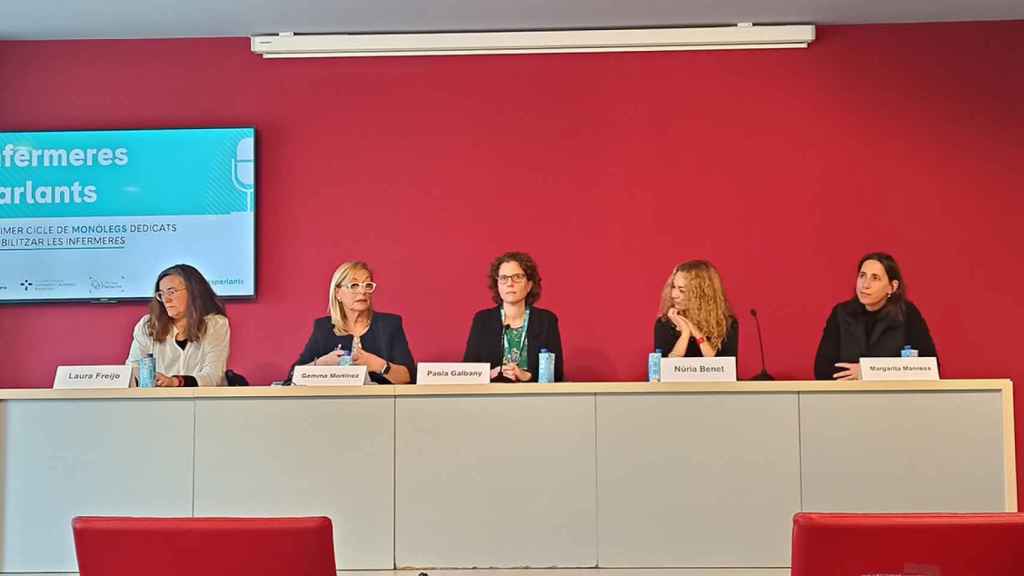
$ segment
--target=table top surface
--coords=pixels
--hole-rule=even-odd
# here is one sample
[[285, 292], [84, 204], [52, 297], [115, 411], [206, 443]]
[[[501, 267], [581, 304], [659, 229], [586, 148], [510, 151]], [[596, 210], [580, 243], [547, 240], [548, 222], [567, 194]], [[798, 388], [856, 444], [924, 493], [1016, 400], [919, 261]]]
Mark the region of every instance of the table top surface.
[[524, 383], [510, 383], [475, 385], [463, 384], [332, 386], [263, 386], [241, 387], [91, 389], [0, 388], [0, 400], [77, 399], [268, 397], [367, 397], [524, 395], [553, 394], [557, 395], [618, 394], [756, 393], [904, 391], [1000, 391], [1006, 393], [1013, 391], [1010, 379], [965, 379], [930, 381], [849, 381], [839, 382], [817, 381], [764, 381], [665, 383], [637, 382], [568, 382], [548, 384]]

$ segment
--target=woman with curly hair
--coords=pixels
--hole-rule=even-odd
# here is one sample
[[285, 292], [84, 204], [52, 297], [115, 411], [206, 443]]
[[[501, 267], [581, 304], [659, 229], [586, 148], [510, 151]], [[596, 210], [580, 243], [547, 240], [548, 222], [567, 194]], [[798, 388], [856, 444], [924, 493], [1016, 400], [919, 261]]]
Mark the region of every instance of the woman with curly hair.
[[490, 380], [502, 382], [538, 381], [539, 351], [544, 348], [555, 354], [554, 381], [563, 381], [563, 356], [557, 316], [553, 312], [533, 306], [541, 296], [541, 278], [536, 263], [527, 253], [509, 252], [498, 257], [491, 263], [488, 280], [492, 298], [497, 306], [479, 311], [474, 316], [463, 360], [465, 362], [488, 362], [492, 368]]
[[683, 263], [674, 268], [662, 291], [659, 315], [654, 328], [654, 346], [670, 357], [689, 357], [738, 356], [738, 322], [730, 307], [718, 271], [710, 262], [702, 260], [692, 260]]

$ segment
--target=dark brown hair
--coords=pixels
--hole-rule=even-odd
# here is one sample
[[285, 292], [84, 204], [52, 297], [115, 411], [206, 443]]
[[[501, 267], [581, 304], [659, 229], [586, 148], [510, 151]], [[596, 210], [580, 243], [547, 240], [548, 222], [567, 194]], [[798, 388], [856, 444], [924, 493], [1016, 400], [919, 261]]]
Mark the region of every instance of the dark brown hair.
[[541, 297], [541, 279], [538, 268], [531, 256], [522, 252], [506, 252], [493, 260], [490, 266], [488, 281], [493, 301], [500, 306], [502, 302], [498, 288], [498, 282], [497, 277], [500, 266], [507, 262], [515, 262], [522, 268], [528, 280], [532, 282], [532, 287], [525, 300], [526, 306], [532, 306]]
[[[881, 252], [873, 252], [863, 256], [858, 263], [857, 268], [857, 272], [859, 273], [864, 263], [869, 260], [874, 260], [880, 263], [883, 267], [890, 282], [899, 281], [896, 288], [888, 299], [884, 308], [888, 314], [893, 314], [897, 317], [902, 317], [904, 305], [906, 298], [906, 286], [899, 266], [894, 257], [887, 253]], [[856, 299], [857, 295], [855, 290], [854, 298]]]
[[186, 316], [188, 324], [187, 333], [187, 341], [197, 342], [205, 332], [206, 326], [205, 317], [210, 314], [227, 315], [224, 307], [208, 282], [195, 267], [185, 264], [177, 264], [162, 271], [156, 280], [153, 299], [149, 306], [150, 316], [148, 326], [149, 335], [158, 342], [164, 341], [170, 334], [173, 321], [167, 313], [164, 304], [155, 297], [160, 288], [160, 281], [168, 276], [177, 276], [183, 281], [188, 297]]

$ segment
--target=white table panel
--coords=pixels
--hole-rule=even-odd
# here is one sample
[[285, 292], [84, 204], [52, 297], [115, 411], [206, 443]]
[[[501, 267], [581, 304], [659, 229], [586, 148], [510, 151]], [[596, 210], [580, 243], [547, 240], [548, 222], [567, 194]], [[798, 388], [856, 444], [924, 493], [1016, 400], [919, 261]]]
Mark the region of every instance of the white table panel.
[[800, 508], [797, 398], [795, 393], [635, 395], [603, 395], [597, 397], [597, 421], [600, 566], [605, 567], [784, 567], [789, 565], [791, 518]]
[[2, 426], [2, 462], [0, 472], [3, 492], [0, 561], [0, 572], [77, 570], [70, 519], [77, 515], [191, 516], [192, 512], [194, 404], [190, 399], [132, 400], [107, 400], [31, 400], [0, 403]]
[[894, 512], [985, 512], [1004, 511], [1002, 404], [999, 391], [925, 391], [921, 392], [801, 393], [803, 484], [803, 505], [805, 511]]
[[399, 397], [397, 407], [396, 485], [396, 560], [398, 566], [451, 567], [505, 567], [596, 566], [596, 527], [594, 396], [542, 396], [500, 397]]
[[393, 568], [394, 530], [394, 398], [273, 398], [197, 399], [196, 515], [285, 516], [324, 515], [331, 518], [334, 526], [335, 552], [338, 569]]

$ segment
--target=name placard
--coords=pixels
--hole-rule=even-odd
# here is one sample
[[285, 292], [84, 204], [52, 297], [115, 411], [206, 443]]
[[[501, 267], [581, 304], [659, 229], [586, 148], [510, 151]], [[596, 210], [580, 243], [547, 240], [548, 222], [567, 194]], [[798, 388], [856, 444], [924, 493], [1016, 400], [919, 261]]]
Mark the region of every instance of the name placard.
[[367, 366], [348, 365], [350, 366], [297, 366], [293, 372], [292, 381], [294, 385], [305, 386], [358, 386], [370, 383]]
[[432, 363], [423, 362], [418, 364], [417, 371], [417, 384], [486, 384], [490, 382], [490, 365], [486, 363], [442, 363], [438, 362]]
[[56, 372], [53, 385], [53, 389], [129, 388], [132, 374], [132, 365], [93, 365], [91, 366], [58, 366]]
[[689, 358], [661, 358], [661, 382], [737, 382], [736, 369], [736, 357], [695, 357]]
[[890, 380], [940, 380], [936, 357], [887, 357], [871, 358], [865, 357], [860, 359], [861, 379], [867, 381]]

